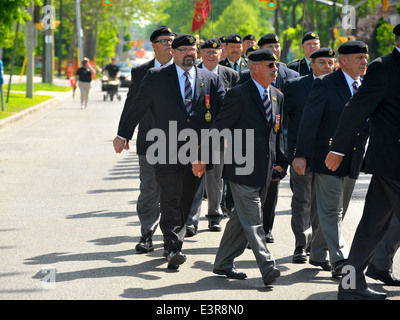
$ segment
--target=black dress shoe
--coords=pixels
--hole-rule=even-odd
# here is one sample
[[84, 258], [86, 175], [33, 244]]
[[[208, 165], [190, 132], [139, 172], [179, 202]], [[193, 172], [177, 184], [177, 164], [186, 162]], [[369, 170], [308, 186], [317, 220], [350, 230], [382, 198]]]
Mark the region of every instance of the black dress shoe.
[[179, 265], [183, 264], [186, 260], [186, 256], [179, 251], [175, 252], [170, 252], [168, 256], [167, 257], [168, 265], [168, 269], [178, 269], [179, 267]]
[[310, 259], [309, 262], [310, 264], [314, 266], [318, 266], [322, 268], [325, 271], [331, 271], [332, 267], [329, 261], [320, 262], [316, 261]]
[[243, 279], [247, 278], [247, 276], [246, 274], [242, 272], [238, 272], [233, 266], [232, 268], [220, 269], [213, 269], [213, 273], [220, 275], [224, 275], [229, 278], [232, 279]]
[[140, 241], [139, 242], [136, 246], [135, 248], [137, 252], [142, 253], [144, 253], [154, 251], [151, 234], [147, 234], [147, 235], [141, 237]]
[[292, 260], [293, 263], [305, 263], [307, 260], [307, 256], [306, 252], [303, 247], [297, 247], [294, 252]]
[[187, 225], [186, 230], [186, 237], [192, 237], [196, 235], [197, 233], [197, 227], [193, 225]]
[[332, 271], [332, 277], [338, 277], [342, 276], [342, 270], [346, 263], [346, 260], [340, 260], [333, 263], [332, 264], [332, 268], [331, 273]]
[[209, 230], [212, 231], [217, 232], [221, 231], [221, 227], [219, 223], [215, 221], [211, 221], [209, 224]]
[[400, 279], [395, 278], [395, 276], [389, 270], [385, 271], [377, 269], [374, 265], [370, 264], [369, 265], [366, 272], [367, 276], [373, 279], [381, 281], [387, 285], [392, 286], [400, 286]]
[[385, 294], [387, 293], [376, 292], [368, 288], [364, 289], [344, 289], [340, 284], [338, 294], [338, 299], [341, 300], [385, 300], [387, 295]]
[[271, 232], [270, 232], [266, 234], [266, 243], [274, 243], [274, 238]]
[[275, 267], [272, 267], [268, 269], [262, 276], [264, 283], [266, 286], [271, 284], [275, 282], [276, 280], [280, 275], [280, 271]]

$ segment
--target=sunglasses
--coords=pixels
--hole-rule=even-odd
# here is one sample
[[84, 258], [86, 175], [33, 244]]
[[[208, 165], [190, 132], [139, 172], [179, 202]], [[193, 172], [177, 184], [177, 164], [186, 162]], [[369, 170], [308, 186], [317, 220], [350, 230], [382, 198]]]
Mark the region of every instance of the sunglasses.
[[272, 69], [273, 68], [275, 67], [278, 68], [278, 63], [274, 62], [269, 62], [271, 63], [263, 64], [256, 64], [259, 65], [264, 65]]

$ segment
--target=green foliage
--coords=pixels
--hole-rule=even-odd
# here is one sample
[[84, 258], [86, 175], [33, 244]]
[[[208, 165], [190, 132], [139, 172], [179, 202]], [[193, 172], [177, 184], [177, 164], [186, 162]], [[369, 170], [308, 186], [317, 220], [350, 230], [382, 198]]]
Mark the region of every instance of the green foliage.
[[379, 55], [385, 55], [392, 51], [395, 45], [394, 37], [393, 32], [394, 26], [387, 24], [389, 23], [385, 23], [380, 25], [377, 29], [377, 39], [379, 44], [378, 51]]

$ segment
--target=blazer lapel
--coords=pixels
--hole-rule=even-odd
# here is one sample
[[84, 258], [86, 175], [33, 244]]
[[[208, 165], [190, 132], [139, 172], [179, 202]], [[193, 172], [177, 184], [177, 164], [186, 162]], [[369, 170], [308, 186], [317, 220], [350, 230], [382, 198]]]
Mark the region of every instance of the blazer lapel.
[[340, 96], [344, 103], [345, 104], [350, 100], [351, 96], [351, 94], [345, 77], [342, 71], [343, 70], [338, 69], [340, 70], [336, 71], [336, 81], [337, 87], [336, 87], [338, 95]]
[[251, 79], [245, 83], [250, 87], [251, 95], [252, 99], [253, 99], [257, 106], [258, 111], [261, 113], [265, 120], [266, 121], [267, 121], [266, 117], [265, 110], [263, 103], [258, 90], [256, 86], [252, 80]]
[[180, 89], [178, 76], [176, 70], [175, 64], [173, 62], [173, 64], [164, 68], [168, 68], [168, 72], [169, 82], [171, 89], [171, 90], [176, 96], [179, 103], [182, 109], [187, 114]]
[[193, 105], [195, 107], [199, 99], [203, 93], [204, 82], [204, 78], [201, 69], [196, 66], [195, 65], [196, 73], [196, 81], [194, 94]]

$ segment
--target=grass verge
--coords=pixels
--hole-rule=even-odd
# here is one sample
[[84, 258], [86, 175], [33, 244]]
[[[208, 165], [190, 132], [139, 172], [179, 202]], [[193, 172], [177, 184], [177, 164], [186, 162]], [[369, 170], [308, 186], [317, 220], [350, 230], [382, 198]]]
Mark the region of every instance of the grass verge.
[[34, 95], [34, 99], [27, 98], [25, 94], [11, 93], [10, 94], [8, 103], [6, 103], [6, 92], [4, 95], [4, 107], [5, 111], [3, 113], [0, 106], [0, 120], [6, 118], [15, 114], [52, 98], [52, 96]]

